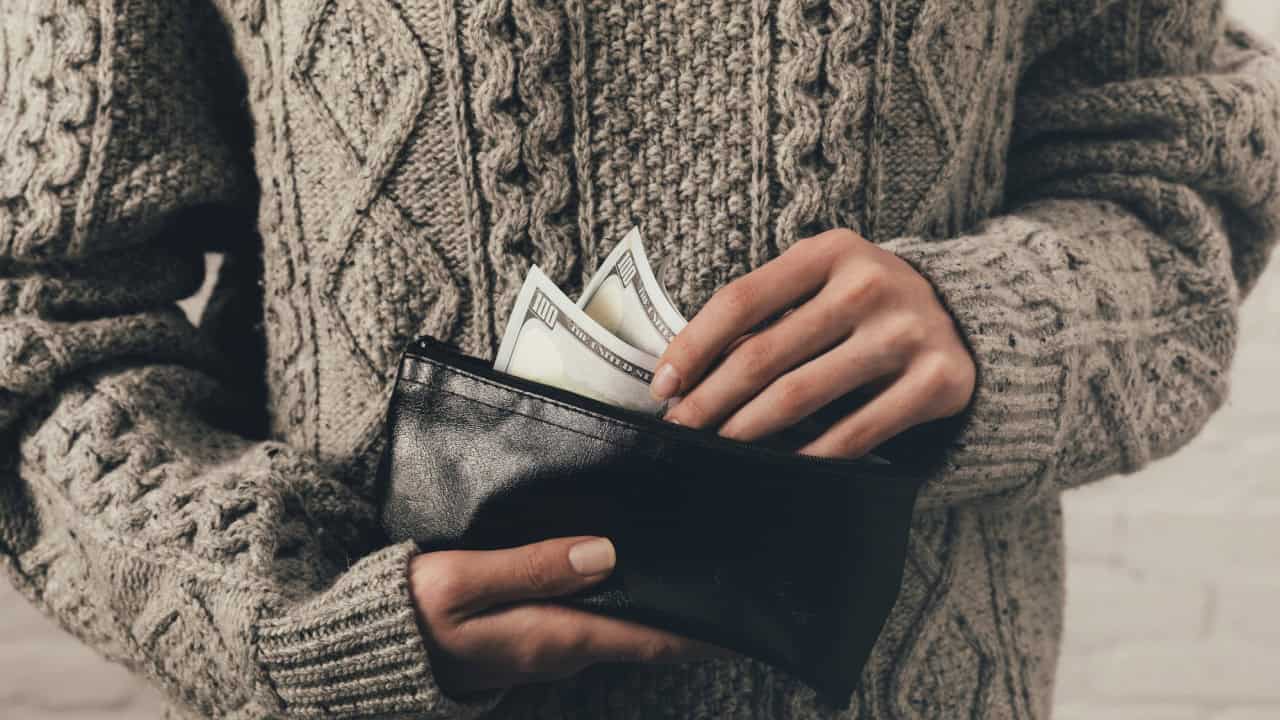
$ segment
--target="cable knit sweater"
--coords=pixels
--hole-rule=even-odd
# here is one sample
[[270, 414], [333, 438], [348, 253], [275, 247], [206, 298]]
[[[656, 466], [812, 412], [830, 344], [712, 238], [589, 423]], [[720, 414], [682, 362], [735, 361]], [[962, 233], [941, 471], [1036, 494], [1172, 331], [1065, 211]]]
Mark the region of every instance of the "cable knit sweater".
[[[1064, 603], [1060, 490], [1138, 468], [1185, 445], [1226, 397], [1240, 302], [1262, 270], [1280, 222], [1280, 89], [1274, 53], [1224, 19], [1220, 2], [1204, 0], [584, 0], [193, 0], [0, 0], [0, 479], [0, 560], [15, 586], [83, 641], [152, 680], [182, 717], [651, 718], [1048, 718]], [[672, 298], [690, 314], [718, 288], [811, 233], [844, 225], [902, 256], [932, 282], [977, 360], [977, 395], [941, 441], [914, 523], [902, 592], [847, 712], [821, 707], [805, 686], [752, 660], [721, 660], [674, 666], [599, 665], [570, 680], [456, 698], [438, 690], [405, 588], [410, 545], [386, 545], [375, 523], [370, 480], [398, 349], [423, 332], [490, 356], [520, 281], [532, 262], [573, 292], [632, 223], [641, 224]], [[174, 304], [200, 284], [205, 250], [228, 253], [206, 320], [196, 330]]]

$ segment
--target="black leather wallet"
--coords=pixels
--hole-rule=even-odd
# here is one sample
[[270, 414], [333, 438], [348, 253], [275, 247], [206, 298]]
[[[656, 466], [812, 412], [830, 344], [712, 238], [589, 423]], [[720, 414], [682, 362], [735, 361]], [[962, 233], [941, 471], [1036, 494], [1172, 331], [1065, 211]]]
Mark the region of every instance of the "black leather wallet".
[[382, 520], [394, 540], [414, 539], [425, 549], [494, 549], [574, 534], [610, 537], [617, 550], [617, 567], [606, 581], [565, 603], [681, 633], [762, 660], [811, 685], [825, 702], [847, 708], [864, 665], [899, 592], [918, 476], [901, 465], [814, 458], [687, 428], [493, 370], [487, 361], [464, 355], [432, 339], [420, 338], [404, 354], [388, 411], [387, 441], [379, 472], [385, 494]]

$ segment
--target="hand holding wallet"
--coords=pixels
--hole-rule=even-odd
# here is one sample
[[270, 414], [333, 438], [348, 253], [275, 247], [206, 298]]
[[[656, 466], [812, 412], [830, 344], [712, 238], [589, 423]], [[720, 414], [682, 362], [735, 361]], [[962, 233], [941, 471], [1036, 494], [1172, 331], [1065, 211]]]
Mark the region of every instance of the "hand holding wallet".
[[498, 549], [572, 534], [610, 537], [617, 549], [618, 564], [607, 581], [563, 602], [704, 640], [769, 663], [811, 685], [826, 702], [847, 707], [860, 674], [899, 590], [913, 504], [922, 478], [902, 465], [808, 457], [761, 445], [736, 442], [492, 370], [488, 362], [461, 354], [430, 338], [420, 338], [405, 352], [388, 411], [386, 447], [380, 473], [385, 495], [383, 521], [394, 540], [414, 539], [425, 549]]

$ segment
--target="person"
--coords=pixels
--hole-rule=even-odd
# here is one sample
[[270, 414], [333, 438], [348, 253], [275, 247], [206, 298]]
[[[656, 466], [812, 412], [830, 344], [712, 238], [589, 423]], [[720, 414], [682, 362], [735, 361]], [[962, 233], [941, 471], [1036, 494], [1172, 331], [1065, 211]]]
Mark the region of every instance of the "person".
[[[943, 426], [916, 513], [901, 592], [844, 717], [1048, 717], [1063, 618], [1061, 490], [1143, 466], [1182, 447], [1226, 399], [1240, 304], [1262, 271], [1280, 223], [1280, 102], [1275, 51], [1226, 19], [1221, 2], [1194, 0], [941, 0], [699, 3], [374, 0], [0, 3], [0, 250], [3, 254], [0, 384], [7, 473], [0, 485], [0, 555], [11, 581], [73, 634], [157, 685], [180, 717], [814, 718], [839, 714], [786, 674], [685, 638], [567, 608], [554, 599], [600, 581], [619, 558], [607, 538], [554, 538], [522, 548], [427, 553], [382, 539], [373, 478], [385, 408], [400, 349], [423, 333], [490, 357], [522, 277], [533, 262], [572, 293], [631, 225], [640, 224], [675, 303], [693, 319], [664, 355], [653, 393], [676, 398], [671, 420], [750, 442], [794, 423], [854, 388], [871, 396], [801, 451], [855, 458], [908, 428]], [[227, 255], [198, 329], [174, 305], [201, 284], [204, 251]]]

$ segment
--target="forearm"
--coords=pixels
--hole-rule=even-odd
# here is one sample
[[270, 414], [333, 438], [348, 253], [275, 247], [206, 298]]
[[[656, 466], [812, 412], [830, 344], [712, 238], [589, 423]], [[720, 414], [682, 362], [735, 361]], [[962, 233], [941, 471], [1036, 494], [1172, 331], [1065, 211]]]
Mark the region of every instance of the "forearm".
[[[1167, 74], [1083, 88], [1040, 88], [1019, 103], [1018, 139], [1010, 159], [1010, 210], [953, 239], [898, 238], [884, 243], [932, 282], [975, 357], [978, 373], [975, 395], [943, 450], [920, 502], [925, 506], [983, 498], [1023, 498], [1138, 468], [1183, 446], [1225, 400], [1236, 339], [1238, 305], [1263, 269], [1280, 227], [1280, 121], [1273, 111], [1280, 99], [1276, 55], [1232, 30], [1220, 38], [1204, 38], [1205, 47], [1216, 47], [1212, 65], [1180, 76], [1170, 70], [1196, 64], [1171, 62]], [[1188, 47], [1187, 55], [1209, 54], [1199, 47]]]
[[[973, 235], [943, 243], [914, 240], [897, 241], [887, 244], [935, 284], [977, 362], [975, 397], [958, 422], [959, 432], [948, 441], [920, 500], [923, 507], [981, 498], [1017, 500], [1137, 469], [1176, 450], [1193, 437], [1227, 396], [1229, 365], [1236, 346], [1238, 292], [1228, 279], [1230, 258], [1223, 242], [1204, 245], [1205, 251], [1175, 263], [1149, 254], [1163, 239], [1123, 206], [1101, 201], [1060, 199], [1040, 202], [986, 224]], [[1206, 214], [1195, 232], [1222, 235]], [[1182, 272], [1197, 263], [1197, 272]]]
[[[256, 205], [249, 149], [226, 115], [243, 108], [243, 90], [222, 19], [210, 3], [180, 4], [151, 0], [104, 6], [92, 17], [76, 2], [52, 7], [15, 0], [0, 0], [0, 17], [12, 47], [30, 50], [0, 55], [0, 77], [9, 79], [0, 112], [0, 337], [0, 459], [7, 471], [0, 481], [0, 559], [11, 578], [69, 630], [101, 652], [145, 675], [177, 702], [201, 715], [384, 717], [396, 713], [425, 717], [467, 717], [494, 698], [462, 706], [436, 689], [405, 582], [411, 546], [383, 548], [371, 506], [297, 447], [252, 439], [264, 408], [248, 406], [260, 394], [223, 359], [253, 348], [210, 345], [174, 304], [200, 286], [209, 237], [230, 227], [250, 227]], [[201, 209], [236, 218], [211, 229]], [[249, 337], [247, 332], [220, 332], [219, 339]], [[247, 241], [220, 244], [253, 253]]]
[[205, 716], [374, 717], [403, 714], [429, 718], [470, 717], [497, 701], [492, 694], [472, 703], [456, 703], [436, 687], [407, 586], [408, 559], [417, 551], [410, 543], [359, 556], [380, 538], [371, 508], [321, 471], [305, 454], [280, 443], [246, 441], [203, 420], [221, 414], [218, 386], [195, 373], [171, 365], [107, 372], [72, 383], [45, 410], [30, 418], [21, 435], [18, 475], [36, 515], [32, 533], [13, 549], [12, 575], [66, 627], [113, 658], [146, 675], [176, 701]]

